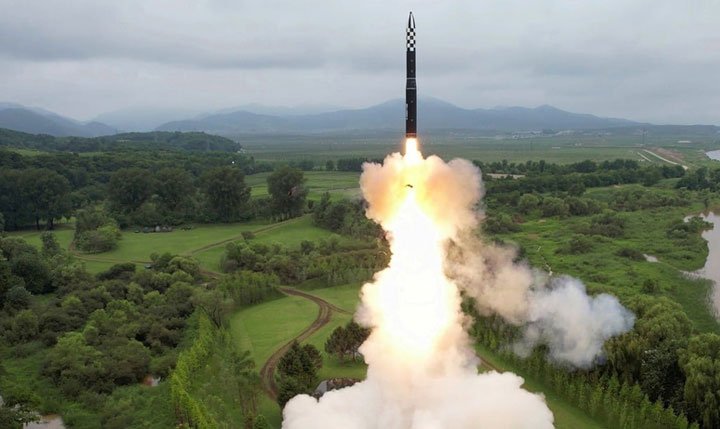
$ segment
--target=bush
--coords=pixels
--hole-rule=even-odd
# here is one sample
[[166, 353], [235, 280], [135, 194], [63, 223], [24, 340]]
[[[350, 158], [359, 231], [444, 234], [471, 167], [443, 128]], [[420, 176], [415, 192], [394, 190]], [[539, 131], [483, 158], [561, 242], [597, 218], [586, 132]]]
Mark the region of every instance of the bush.
[[97, 274], [97, 279], [100, 280], [124, 279], [126, 280], [130, 279], [134, 274], [136, 270], [136, 264], [129, 262], [112, 265], [108, 270]]
[[625, 248], [620, 249], [616, 254], [621, 257], [623, 257], [636, 261], [641, 261], [645, 260], [643, 253], [637, 250], [625, 247]]

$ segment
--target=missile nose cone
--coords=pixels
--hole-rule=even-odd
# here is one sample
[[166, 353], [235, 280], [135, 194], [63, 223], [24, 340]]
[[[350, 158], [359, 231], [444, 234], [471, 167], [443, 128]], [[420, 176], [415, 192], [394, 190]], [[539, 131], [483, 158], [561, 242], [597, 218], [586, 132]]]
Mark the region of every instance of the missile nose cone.
[[414, 29], [415, 27], [415, 23], [414, 19], [413, 14], [411, 11], [409, 14], [408, 24], [408, 28], [410, 29]]

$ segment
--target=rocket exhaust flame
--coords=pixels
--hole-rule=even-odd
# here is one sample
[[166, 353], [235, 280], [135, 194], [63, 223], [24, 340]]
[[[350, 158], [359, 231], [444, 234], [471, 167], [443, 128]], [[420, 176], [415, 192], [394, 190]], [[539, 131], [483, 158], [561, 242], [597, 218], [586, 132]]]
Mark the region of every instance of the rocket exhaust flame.
[[553, 417], [542, 396], [522, 389], [523, 379], [511, 373], [477, 373], [478, 361], [464, 327], [466, 319], [460, 308], [460, 290], [475, 300], [481, 312], [498, 314], [511, 323], [527, 326], [525, 348], [541, 343], [549, 345], [551, 358], [579, 366], [589, 366], [601, 352], [602, 343], [609, 337], [627, 331], [632, 325], [632, 316], [611, 296], [588, 297], [578, 280], [559, 278], [549, 287], [543, 277], [526, 266], [515, 264], [511, 250], [488, 245], [473, 237], [479, 218], [476, 207], [483, 193], [480, 171], [468, 161], [457, 159], [447, 163], [435, 156], [423, 158], [414, 139], [407, 139], [404, 156], [398, 153], [388, 155], [382, 164], [365, 163], [360, 181], [362, 192], [368, 203], [367, 216], [380, 224], [387, 233], [392, 253], [389, 266], [363, 287], [356, 319], [373, 330], [360, 350], [368, 365], [367, 379], [350, 387], [326, 393], [319, 401], [305, 394], [292, 398], [283, 411], [285, 429], [435, 429], [456, 428], [541, 429], [553, 427]]
[[[463, 327], [465, 317], [460, 310], [459, 288], [445, 274], [446, 242], [476, 225], [477, 217], [473, 210], [482, 193], [479, 170], [466, 160], [454, 160], [447, 164], [435, 155], [425, 159], [418, 150], [414, 139], [408, 139], [404, 155], [397, 153], [389, 155], [382, 164], [365, 164], [360, 186], [368, 203], [367, 216], [380, 223], [387, 233], [393, 252], [389, 266], [362, 288], [362, 303], [355, 317], [359, 322], [374, 329], [360, 351], [368, 364], [367, 379], [349, 388], [328, 392], [318, 401], [304, 394], [293, 398], [284, 409], [283, 427], [287, 429], [374, 428], [401, 429], [462, 428], [550, 428], [554, 419], [541, 396], [521, 390], [522, 379], [511, 373], [477, 375], [477, 359], [469, 345], [469, 338]], [[516, 413], [519, 406], [524, 413]]]
[[551, 358], [563, 363], [584, 367], [592, 365], [600, 354], [604, 340], [631, 329], [634, 317], [610, 295], [588, 296], [580, 282], [569, 278], [554, 279], [549, 285], [544, 275], [514, 261], [514, 253], [509, 249], [486, 244], [475, 235], [480, 216], [476, 208], [483, 194], [480, 172], [470, 161], [456, 159], [447, 163], [435, 156], [423, 158], [416, 139], [416, 110], [414, 20], [411, 14], [408, 26], [408, 61], [406, 139], [404, 154], [396, 153], [387, 156], [382, 164], [365, 163], [360, 180], [363, 195], [368, 204], [366, 216], [381, 225], [387, 234], [392, 254], [389, 265], [362, 288], [361, 303], [355, 317], [359, 323], [372, 328], [372, 333], [360, 349], [368, 366], [367, 379], [348, 388], [327, 392], [319, 401], [307, 395], [299, 395], [288, 402], [283, 412], [283, 429], [544, 429], [553, 427], [553, 417], [542, 396], [522, 389], [523, 379], [512, 373], [477, 373], [478, 360], [465, 330], [466, 317], [461, 310], [461, 292], [473, 299], [481, 314], [498, 314], [508, 322], [525, 328], [526, 339], [515, 346], [518, 352], [525, 352], [539, 343], [548, 344]]

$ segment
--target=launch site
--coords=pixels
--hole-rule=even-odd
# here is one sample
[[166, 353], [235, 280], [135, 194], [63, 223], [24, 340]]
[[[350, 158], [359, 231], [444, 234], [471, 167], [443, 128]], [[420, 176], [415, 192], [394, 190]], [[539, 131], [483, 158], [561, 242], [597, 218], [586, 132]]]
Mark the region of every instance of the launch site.
[[720, 36], [717, 26], [720, 4], [632, 1], [347, 2], [229, 1], [0, 0], [0, 299], [0, 429], [720, 429]]

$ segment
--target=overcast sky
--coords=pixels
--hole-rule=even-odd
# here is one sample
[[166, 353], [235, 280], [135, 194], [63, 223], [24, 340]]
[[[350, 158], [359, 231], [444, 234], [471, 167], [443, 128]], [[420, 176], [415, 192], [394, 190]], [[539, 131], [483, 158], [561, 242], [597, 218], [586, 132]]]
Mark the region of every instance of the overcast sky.
[[420, 96], [434, 96], [463, 107], [526, 106], [549, 104], [566, 110], [659, 123], [720, 123], [720, 0], [648, 1], [619, 0], [585, 1], [469, 1], [309, 0], [281, 1], [263, 0], [0, 0], [0, 100], [42, 107], [79, 119], [89, 119], [100, 113], [130, 107], [165, 107], [204, 110], [254, 103], [270, 105], [332, 105], [362, 107], [404, 96], [404, 57], [407, 11], [413, 10], [417, 21], [418, 83]]

